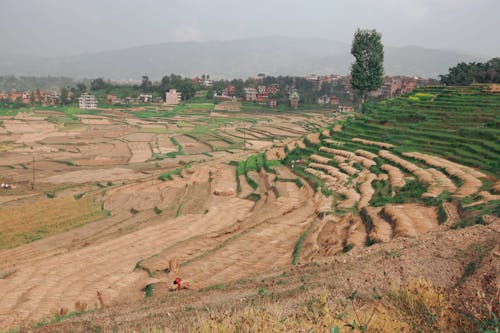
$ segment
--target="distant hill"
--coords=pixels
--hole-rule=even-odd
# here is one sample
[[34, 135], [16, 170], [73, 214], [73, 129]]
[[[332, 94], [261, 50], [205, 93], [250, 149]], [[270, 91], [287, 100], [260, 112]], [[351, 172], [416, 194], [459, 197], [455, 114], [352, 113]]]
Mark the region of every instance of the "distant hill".
[[[0, 55], [0, 75], [19, 75], [85, 77], [104, 77], [114, 79], [139, 79], [141, 75], [148, 75], [153, 79], [160, 79], [163, 75], [174, 73], [186, 76], [194, 76], [208, 73], [214, 78], [245, 78], [261, 72], [271, 75], [300, 75], [334, 73], [339, 74], [347, 74], [353, 59], [350, 53], [350, 44], [316, 38], [259, 37], [239, 40], [200, 42], [175, 42], [143, 46], [68, 57], [52, 58], [40, 58], [29, 56]], [[448, 68], [462, 61], [480, 61], [484, 59], [452, 51], [435, 50], [414, 46], [405, 47], [386, 47], [385, 68], [388, 75], [398, 74], [416, 76], [433, 77], [447, 72]]]

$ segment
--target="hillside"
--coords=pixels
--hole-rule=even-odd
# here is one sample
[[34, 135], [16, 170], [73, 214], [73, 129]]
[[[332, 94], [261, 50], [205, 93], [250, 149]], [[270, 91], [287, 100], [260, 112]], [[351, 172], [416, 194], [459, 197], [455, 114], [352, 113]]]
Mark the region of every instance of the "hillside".
[[[498, 327], [498, 244], [500, 216], [499, 147], [499, 96], [485, 92], [483, 86], [463, 87], [428, 87], [407, 95], [364, 106], [362, 114], [341, 114], [327, 110], [223, 112], [211, 103], [188, 104], [174, 108], [102, 109], [87, 113], [74, 109], [16, 110], [2, 115], [0, 162], [3, 182], [18, 184], [12, 192], [1, 192], [0, 228], [0, 293], [5, 295], [0, 306], [0, 328], [21, 331], [59, 332], [72, 331], [218, 332], [233, 331], [346, 331], [349, 324], [357, 332], [436, 331], [472, 332]], [[32, 152], [37, 152], [38, 181], [36, 190], [30, 189]], [[177, 276], [189, 290], [170, 292]], [[84, 206], [80, 213], [73, 207]]]
[[[261, 37], [240, 40], [203, 42], [175, 42], [60, 58], [48, 58], [0, 56], [0, 75], [33, 75], [38, 76], [55, 75], [79, 78], [104, 77], [114, 79], [137, 79], [144, 75], [157, 80], [163, 75], [174, 73], [190, 77], [198, 76], [207, 72], [214, 78], [246, 78], [262, 72], [271, 75], [303, 75], [333, 73], [345, 75], [352, 61], [349, 44], [316, 38]], [[395, 47], [385, 46], [385, 70], [387, 75], [403, 75], [429, 77], [436, 77], [458, 62], [478, 61], [482, 59], [450, 51], [428, 49], [420, 47]]]

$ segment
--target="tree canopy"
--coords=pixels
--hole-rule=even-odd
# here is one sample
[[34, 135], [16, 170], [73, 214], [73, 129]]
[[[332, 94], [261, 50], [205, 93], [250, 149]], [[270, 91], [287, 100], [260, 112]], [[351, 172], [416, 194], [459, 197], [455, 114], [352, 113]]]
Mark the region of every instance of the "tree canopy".
[[351, 84], [353, 88], [359, 91], [360, 101], [362, 104], [366, 92], [372, 91], [378, 89], [381, 85], [383, 81], [384, 71], [383, 65], [384, 57], [384, 52], [383, 45], [381, 41], [381, 34], [375, 30], [366, 30], [358, 29], [355, 34], [354, 37], [351, 50], [351, 54], [355, 57], [355, 61], [351, 66]]
[[448, 74], [442, 75], [439, 76], [442, 84], [449, 85], [469, 85], [472, 83], [500, 83], [500, 58], [498, 57], [492, 59], [485, 63], [475, 62], [468, 63], [462, 62], [451, 68], [449, 68]]

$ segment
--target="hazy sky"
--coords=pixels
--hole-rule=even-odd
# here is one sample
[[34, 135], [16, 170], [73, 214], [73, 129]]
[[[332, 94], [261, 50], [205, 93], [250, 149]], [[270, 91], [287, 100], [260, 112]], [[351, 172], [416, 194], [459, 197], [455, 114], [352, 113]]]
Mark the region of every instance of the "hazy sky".
[[236, 39], [249, 37], [274, 35], [327, 38], [350, 43], [356, 27], [374, 28], [382, 32], [384, 44], [393, 46], [416, 45], [433, 48], [462, 50], [475, 55], [500, 56], [500, 0], [283, 0], [92, 0], [0, 0], [0, 31], [1, 41], [0, 54], [6, 53], [56, 56], [91, 52], [172, 41], [195, 41]]

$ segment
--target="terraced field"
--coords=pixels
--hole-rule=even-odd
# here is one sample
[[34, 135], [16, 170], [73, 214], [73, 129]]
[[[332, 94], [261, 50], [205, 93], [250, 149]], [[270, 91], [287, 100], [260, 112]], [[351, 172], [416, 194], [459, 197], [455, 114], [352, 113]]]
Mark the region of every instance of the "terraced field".
[[[238, 192], [234, 166], [228, 164], [234, 160], [244, 159], [266, 147], [285, 142], [309, 131], [326, 127], [337, 116], [331, 112], [303, 113], [218, 112], [185, 108], [181, 110], [98, 110], [88, 114], [68, 114], [63, 111], [33, 110], [1, 117], [0, 182], [15, 185], [12, 190], [0, 189], [0, 294], [4, 295], [0, 307], [0, 329], [52, 317], [58, 313], [98, 307], [100, 300], [95, 296], [98, 289], [107, 304], [124, 298], [142, 299], [141, 289], [152, 280], [148, 272], [155, 272], [155, 278], [164, 282], [171, 279], [165, 271], [172, 259], [181, 263], [181, 274], [200, 287], [250, 275], [288, 262], [295, 239], [299, 237], [308, 218], [314, 215], [314, 206], [309, 204], [310, 188], [299, 189], [294, 183], [281, 183], [271, 187], [254, 167], [255, 185], [248, 193], [249, 197]], [[268, 198], [265, 204], [257, 202], [259, 196]], [[274, 245], [275, 255], [267, 255]]]
[[[321, 132], [321, 143], [305, 140], [306, 147], [289, 147], [283, 161], [294, 173], [308, 181], [314, 189], [329, 198], [323, 209], [323, 222], [311, 225], [302, 241], [304, 250], [300, 254], [300, 258], [308, 260], [342, 251], [346, 252], [355, 246], [368, 246], [377, 242], [387, 242], [396, 237], [413, 237], [439, 227], [446, 228], [456, 228], [497, 219], [500, 213], [500, 196], [494, 186], [498, 181], [500, 162], [499, 130], [500, 126], [500, 96], [481, 93], [481, 87], [464, 88], [429, 88], [418, 91], [412, 96], [392, 99], [364, 107], [364, 114], [332, 126], [330, 130]], [[270, 159], [277, 154], [270, 152]]]
[[[140, 110], [136, 114], [112, 112], [82, 118], [85, 122], [73, 122], [49, 127], [47, 115], [36, 112], [6, 119], [24, 124], [18, 134], [13, 123], [7, 122], [0, 153], [1, 180], [18, 185], [12, 192], [1, 192], [2, 214], [14, 212], [25, 222], [0, 218], [0, 231], [18, 235], [13, 226], [36, 233], [40, 225], [25, 210], [35, 207], [41, 213], [47, 202], [69, 212], [59, 214], [39, 240], [17, 240], [16, 244], [0, 244], [0, 322], [0, 329], [30, 324], [74, 312], [90, 311], [114, 304], [136, 304], [142, 308], [152, 293], [168, 294], [174, 276], [180, 276], [190, 289], [205, 290], [258, 275], [275, 274], [293, 265], [324, 262], [366, 247], [399, 244], [397, 238], [423, 238], [432, 231], [498, 222], [500, 199], [498, 172], [499, 96], [481, 93], [481, 88], [428, 88], [411, 95], [365, 106], [363, 114], [350, 117], [324, 112], [282, 114], [209, 112], [198, 110]], [[34, 190], [30, 189], [32, 152], [37, 154], [38, 181]], [[25, 136], [38, 130], [44, 134], [28, 143]], [[80, 217], [71, 207], [80, 203], [85, 207]]]

